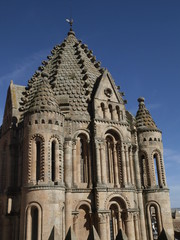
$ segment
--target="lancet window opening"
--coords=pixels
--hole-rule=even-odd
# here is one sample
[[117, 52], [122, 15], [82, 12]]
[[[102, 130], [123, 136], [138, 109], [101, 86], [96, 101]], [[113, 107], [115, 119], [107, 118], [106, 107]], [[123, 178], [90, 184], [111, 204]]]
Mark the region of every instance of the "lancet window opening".
[[155, 179], [154, 178], [156, 185], [159, 185], [159, 180], [160, 182], [158, 171], [159, 173], [158, 169], [159, 171], [158, 166], [158, 158], [157, 154], [154, 154], [153, 157], [154, 166], [154, 170], [155, 176], [154, 175]]
[[148, 222], [150, 227], [151, 225], [151, 228], [149, 230], [150, 239], [153, 240], [157, 240], [159, 235], [162, 230], [162, 226], [161, 217], [160, 209], [159, 205], [155, 202], [151, 202], [153, 203], [149, 203], [147, 208]]
[[117, 205], [113, 204], [110, 207], [110, 212], [111, 210], [110, 215], [110, 240], [112, 240], [116, 239], [116, 237], [118, 233], [119, 228], [118, 224], [119, 218], [118, 213], [118, 209]]
[[121, 184], [122, 178], [122, 169], [121, 171], [122, 166], [120, 160], [121, 162], [121, 158], [120, 153], [121, 155], [120, 148], [120, 141], [116, 141], [118, 140], [117, 135], [116, 138], [112, 135], [111, 134], [107, 134], [105, 140], [106, 138], [106, 166], [107, 178], [107, 182], [113, 184], [117, 185]]
[[90, 173], [89, 156], [89, 145], [87, 137], [83, 134], [80, 134], [78, 137], [77, 152], [79, 157], [80, 173], [80, 182], [83, 183], [88, 183], [90, 178]]
[[51, 146], [51, 180], [54, 181], [55, 181], [55, 170], [56, 164], [55, 164], [57, 160], [56, 157], [56, 146], [57, 148], [56, 143], [55, 141], [52, 141]]
[[105, 120], [106, 115], [105, 117], [105, 107], [104, 103], [101, 103], [102, 116]]
[[32, 203], [28, 208], [26, 212], [26, 235], [25, 239], [30, 240], [40, 240], [41, 238], [41, 220], [42, 222], [41, 215], [41, 209], [39, 205], [35, 203]]
[[110, 240], [115, 240], [117, 236], [120, 229], [126, 232], [126, 222], [125, 222], [127, 215], [127, 211], [125, 203], [120, 199], [116, 197], [115, 197], [111, 199], [110, 204], [108, 208], [110, 212], [108, 219], [109, 219], [109, 228], [108, 232]]
[[31, 209], [31, 220], [32, 218], [31, 222], [32, 220], [31, 231], [32, 235], [31, 236], [31, 240], [38, 240], [38, 211], [37, 207], [34, 207], [34, 205]]
[[114, 143], [113, 139], [109, 136], [107, 136], [106, 139], [106, 153], [107, 169], [107, 179], [109, 183], [114, 183], [114, 155], [113, 153]]
[[119, 122], [121, 120], [120, 113], [120, 111], [119, 106], [116, 106], [117, 119]]
[[112, 105], [109, 105], [109, 107], [110, 119], [113, 120], [113, 112]]
[[40, 180], [41, 176], [41, 166], [40, 168], [41, 160], [41, 144], [40, 140], [37, 140], [36, 143], [36, 181], [38, 182]]

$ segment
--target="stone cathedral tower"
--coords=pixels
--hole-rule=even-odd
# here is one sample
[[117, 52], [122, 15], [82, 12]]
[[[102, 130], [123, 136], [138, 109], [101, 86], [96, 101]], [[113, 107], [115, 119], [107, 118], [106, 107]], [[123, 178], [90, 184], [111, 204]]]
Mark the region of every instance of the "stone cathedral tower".
[[42, 64], [29, 81], [27, 87], [15, 85], [11, 82], [8, 90], [3, 122], [0, 131], [0, 235], [2, 240], [57, 240], [72, 239], [83, 240], [90, 239], [113, 240], [117, 239], [140, 240], [148, 240], [161, 239], [159, 235], [164, 234], [165, 239], [173, 239], [173, 230], [169, 197], [164, 166], [163, 155], [162, 136], [145, 105], [143, 98], [139, 98], [139, 108], [135, 117], [126, 110], [123, 95], [115, 84], [109, 72], [101, 67], [92, 52], [87, 46], [77, 39], [71, 28], [67, 37], [62, 44], [55, 46], [47, 60], [42, 62]]

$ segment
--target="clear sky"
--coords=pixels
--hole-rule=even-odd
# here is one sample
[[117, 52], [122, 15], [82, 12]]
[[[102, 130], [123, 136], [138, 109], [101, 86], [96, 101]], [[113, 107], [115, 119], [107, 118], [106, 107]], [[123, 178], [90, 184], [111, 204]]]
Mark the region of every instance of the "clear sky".
[[145, 97], [146, 105], [157, 125], [163, 133], [164, 156], [168, 185], [170, 189], [171, 203], [171, 207], [180, 207], [180, 106], [180, 0], [62, 0], [33, 0], [29, 1], [19, 0], [0, 0], [0, 118], [1, 123], [3, 114], [7, 89], [12, 78], [14, 84], [27, 85], [27, 82], [56, 44], [61, 43], [67, 35], [69, 27], [65, 19], [72, 15], [74, 22], [74, 28], [77, 38], [81, 40], [88, 45], [89, 49], [92, 49], [98, 60], [102, 61], [102, 66], [109, 70], [117, 85], [120, 85], [121, 91], [125, 92], [125, 98], [128, 102], [127, 109], [135, 115], [138, 107], [137, 98], [141, 96]]

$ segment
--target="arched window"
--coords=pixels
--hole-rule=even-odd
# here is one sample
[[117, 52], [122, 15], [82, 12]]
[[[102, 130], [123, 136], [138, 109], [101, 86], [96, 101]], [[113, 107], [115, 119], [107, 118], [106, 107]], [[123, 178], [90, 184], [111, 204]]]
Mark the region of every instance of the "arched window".
[[29, 147], [29, 154], [28, 177], [28, 181], [34, 184], [38, 184], [39, 181], [43, 181], [44, 179], [44, 146], [43, 141], [44, 143], [43, 137], [42, 137], [38, 135], [37, 136], [33, 136], [33, 137], [30, 142]]
[[86, 137], [85, 139], [83, 135], [83, 138], [81, 135], [80, 142], [80, 157], [81, 173], [81, 182], [83, 183], [87, 183], [88, 181], [88, 161], [87, 148], [87, 144]]
[[113, 120], [113, 112], [112, 105], [109, 105], [109, 107], [110, 119]]
[[154, 165], [154, 169], [155, 177], [155, 181], [154, 181], [156, 184], [157, 186], [159, 183], [158, 170], [158, 158], [157, 154], [155, 154], [153, 155]]
[[113, 204], [110, 207], [110, 212], [111, 210], [110, 217], [110, 239], [113, 240], [115, 239], [118, 233], [119, 228], [118, 227], [118, 218], [119, 218], [118, 214], [118, 210], [117, 205]]
[[119, 141], [118, 135], [108, 134], [106, 136], [106, 164], [107, 178], [107, 182], [115, 185], [116, 186], [120, 186], [118, 185], [122, 183], [122, 169], [121, 158], [121, 154], [120, 147], [121, 149], [120, 143], [120, 139]]
[[36, 203], [34, 203], [28, 207], [26, 214], [26, 235], [25, 239], [28, 240], [40, 240], [41, 238], [41, 210], [40, 206]]
[[101, 103], [102, 116], [104, 119], [105, 117], [105, 108], [104, 103]]
[[119, 106], [116, 106], [117, 118], [118, 121], [122, 120], [120, 118], [120, 111]]
[[109, 203], [109, 208], [110, 212], [109, 219], [109, 225], [108, 232], [109, 236], [108, 239], [113, 240], [115, 240], [117, 236], [120, 229], [126, 232], [126, 226], [125, 222], [127, 214], [127, 210], [124, 201], [123, 201], [117, 197], [113, 197]]
[[107, 136], [106, 139], [106, 155], [107, 171], [107, 179], [109, 183], [114, 183], [114, 153], [113, 155], [114, 146], [113, 139], [109, 136]]
[[147, 209], [148, 221], [150, 227], [151, 225], [151, 228], [149, 228], [149, 232], [150, 238], [152, 240], [157, 240], [159, 235], [162, 230], [162, 226], [161, 219], [160, 209], [159, 205], [155, 202], [153, 202], [148, 205]]
[[38, 139], [36, 142], [36, 181], [38, 182], [39, 181], [41, 176], [40, 177], [41, 173], [40, 170], [41, 156], [41, 143]]
[[89, 234], [89, 232], [92, 226], [91, 221], [90, 209], [89, 208], [87, 205], [81, 205], [78, 210], [78, 215], [75, 221], [76, 221], [75, 228], [75, 233], [77, 237], [77, 239], [87, 239]]
[[54, 141], [52, 141], [51, 146], [51, 180], [54, 181], [55, 181], [55, 169], [56, 155], [56, 142]]
[[[76, 167], [80, 169], [77, 169], [77, 173], [79, 177], [79, 182], [82, 183], [89, 183], [90, 175], [90, 171], [89, 154], [89, 146], [88, 141], [86, 135], [82, 134], [81, 133], [78, 137], [77, 143], [76, 154], [77, 154]], [[79, 174], [80, 172], [80, 176]]]
[[34, 207], [34, 205], [31, 209], [31, 213], [32, 225], [31, 230], [32, 234], [31, 236], [31, 240], [38, 240], [38, 211], [37, 207]]

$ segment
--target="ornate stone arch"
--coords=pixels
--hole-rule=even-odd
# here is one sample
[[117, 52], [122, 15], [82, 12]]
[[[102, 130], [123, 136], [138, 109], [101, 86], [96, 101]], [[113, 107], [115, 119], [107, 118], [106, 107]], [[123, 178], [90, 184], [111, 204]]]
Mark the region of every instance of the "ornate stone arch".
[[32, 174], [32, 146], [34, 141], [39, 140], [40, 140], [41, 144], [42, 144], [41, 147], [40, 152], [41, 156], [40, 169], [40, 180], [43, 181], [44, 181], [45, 175], [45, 139], [42, 134], [37, 133], [37, 134], [32, 135], [29, 142], [28, 157], [28, 182], [31, 182], [32, 178], [31, 180]]
[[79, 201], [75, 208], [75, 211], [78, 211], [80, 207], [80, 206], [85, 205], [88, 207], [90, 212], [92, 212], [91, 203], [90, 201], [86, 200], [83, 200]]
[[130, 209], [131, 207], [130, 203], [127, 197], [121, 193], [122, 194], [117, 194], [113, 193], [109, 195], [106, 199], [104, 203], [104, 209], [107, 210], [108, 210], [109, 204], [109, 202], [112, 200], [110, 199], [118, 198], [123, 202], [126, 208], [126, 209]]
[[57, 160], [55, 168], [58, 168], [56, 169], [55, 169], [57, 177], [56, 175], [57, 180], [56, 178], [57, 182], [59, 179], [62, 183], [63, 179], [63, 174], [64, 170], [63, 161], [63, 144], [62, 139], [57, 135], [55, 134], [53, 135], [49, 138], [48, 145], [48, 179], [51, 179], [51, 149], [52, 145], [51, 147], [52, 142], [55, 142], [57, 146], [58, 151], [58, 155], [56, 160]]
[[74, 133], [73, 138], [74, 139], [76, 140], [77, 139], [80, 134], [81, 136], [81, 134], [86, 136], [89, 143], [90, 139], [90, 132], [88, 130], [84, 129], [80, 129], [78, 130]]
[[121, 130], [114, 126], [107, 126], [106, 128], [105, 126], [103, 133], [102, 131], [101, 138], [103, 139], [106, 133], [110, 131], [114, 132], [115, 134], [119, 135], [120, 141], [123, 141], [124, 139], [124, 138], [123, 134]]

